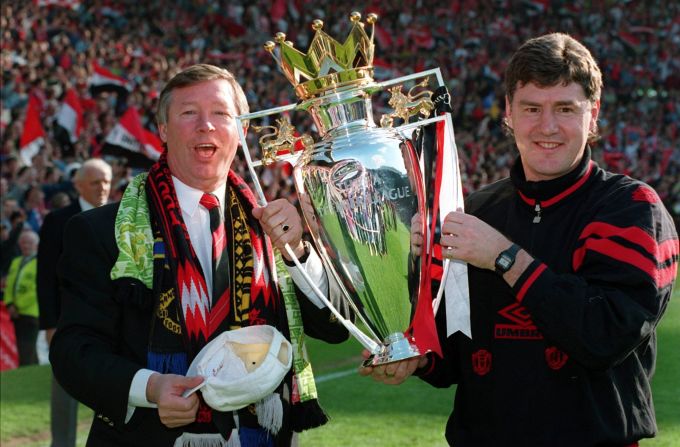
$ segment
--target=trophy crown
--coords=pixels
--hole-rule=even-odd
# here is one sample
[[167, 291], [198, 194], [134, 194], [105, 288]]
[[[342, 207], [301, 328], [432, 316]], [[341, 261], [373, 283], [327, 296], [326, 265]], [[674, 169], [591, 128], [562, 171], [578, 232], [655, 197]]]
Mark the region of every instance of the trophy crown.
[[[348, 88], [373, 83], [374, 29], [378, 16], [372, 13], [367, 15], [366, 22], [373, 26], [370, 37], [367, 34], [361, 21], [361, 14], [355, 11], [349, 15], [352, 27], [344, 43], [341, 43], [323, 31], [323, 21], [318, 19], [313, 21], [311, 26], [315, 34], [306, 54], [295, 48], [292, 42], [286, 40], [286, 35], [280, 32], [275, 35], [274, 42], [269, 41], [264, 44], [264, 49], [272, 54], [286, 77], [294, 86], [297, 96], [303, 100], [323, 95], [327, 91]], [[277, 55], [276, 48], [278, 43], [279, 50]]]

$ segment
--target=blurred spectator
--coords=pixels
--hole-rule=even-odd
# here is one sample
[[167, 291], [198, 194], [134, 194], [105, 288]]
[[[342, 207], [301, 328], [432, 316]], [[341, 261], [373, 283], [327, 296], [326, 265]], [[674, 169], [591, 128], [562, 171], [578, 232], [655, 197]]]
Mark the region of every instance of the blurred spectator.
[[62, 239], [65, 223], [75, 214], [101, 206], [107, 203], [111, 187], [112, 169], [108, 163], [100, 159], [90, 159], [83, 163], [74, 176], [74, 183], [79, 195], [78, 199], [69, 205], [56, 210], [48, 214], [40, 231], [40, 241], [38, 256], [38, 294], [40, 305], [40, 316], [41, 328], [46, 330], [48, 343], [50, 342], [59, 317], [61, 305], [60, 296], [55, 267], [63, 250]]
[[[91, 159], [84, 162], [72, 178], [80, 196], [67, 206], [56, 209], [47, 215], [40, 231], [40, 243], [38, 248], [37, 287], [40, 315], [40, 329], [45, 330], [48, 347], [51, 342], [61, 310], [61, 294], [55, 268], [63, 250], [63, 235], [66, 222], [76, 214], [106, 204], [108, 199], [111, 186], [112, 172], [111, 165], [100, 159]], [[51, 430], [53, 446], [75, 446], [78, 402], [65, 392], [56, 380], [52, 376], [51, 395]]]
[[39, 330], [38, 319], [39, 314], [36, 287], [36, 281], [37, 253], [39, 238], [37, 234], [30, 230], [24, 230], [19, 237], [19, 245], [21, 252], [21, 256], [17, 257], [11, 262], [7, 278], [7, 286], [4, 300], [11, 318], [14, 322], [20, 366], [37, 364], [36, 342]]
[[[13, 199], [3, 200], [2, 239], [0, 243], [0, 276], [3, 280], [6, 277], [11, 261], [20, 254], [18, 243], [19, 236], [24, 227], [25, 217], [23, 210], [21, 210]], [[9, 213], [7, 219], [4, 218], [5, 210]]]
[[[293, 91], [261, 44], [282, 30], [299, 49], [306, 50], [313, 36], [310, 26], [314, 18], [324, 19], [324, 30], [343, 42], [348, 30], [351, 4], [326, 0], [200, 2], [177, 0], [170, 9], [161, 0], [74, 2], [75, 7], [38, 6], [38, 2], [8, 0], [2, 3], [0, 59], [2, 63], [0, 147], [3, 175], [9, 182], [8, 193], [19, 201], [30, 184], [40, 182], [49, 202], [56, 179], [48, 174], [51, 167], [69, 180], [67, 166], [101, 154], [106, 139], [125, 109], [133, 106], [139, 113], [140, 127], [155, 133], [154, 110], [160, 84], [191, 63], [203, 62], [226, 66], [234, 72], [243, 86], [253, 111], [295, 102]], [[680, 3], [627, 0], [581, 2], [492, 0], [439, 2], [435, 0], [366, 2], [363, 13], [378, 13], [376, 37], [376, 79], [383, 80], [438, 66], [452, 94], [456, 137], [465, 191], [472, 191], [503, 176], [515, 158], [516, 149], [502, 131], [503, 98], [502, 76], [508, 55], [529, 37], [555, 30], [568, 33], [585, 42], [596, 57], [608, 81], [603, 92], [600, 126], [602, 138], [593, 148], [593, 156], [604, 168], [638, 177], [655, 187], [677, 220], [680, 203], [679, 189], [672, 187], [680, 181], [680, 152], [678, 148], [680, 111]], [[37, 97], [41, 105], [41, 124], [45, 131], [45, 148], [34, 157], [32, 170], [19, 164], [19, 141], [25, 126], [25, 110], [30, 94]], [[83, 118], [71, 134], [63, 132], [66, 91], [75, 91]], [[102, 89], [91, 88], [95, 63], [123, 83]], [[265, 187], [269, 198], [293, 193], [291, 183], [275, 179]], [[311, 128], [310, 120], [292, 117], [300, 133]], [[127, 182], [114, 173], [114, 195]], [[377, 117], [386, 111], [383, 100], [373, 102]], [[250, 148], [256, 148], [254, 132], [249, 132]]]
[[23, 208], [26, 215], [26, 222], [31, 229], [35, 232], [39, 232], [43, 219], [47, 212], [44, 199], [44, 194], [41, 187], [37, 184], [34, 184], [29, 186], [29, 187], [24, 194], [23, 201]]
[[11, 183], [6, 197], [14, 199], [23, 204], [26, 193], [32, 185], [36, 184], [37, 178], [35, 169], [29, 166], [22, 166], [17, 172], [16, 179]]
[[50, 209], [55, 210], [69, 206], [72, 202], [70, 197], [67, 193], [63, 192], [58, 192], [51, 197], [50, 204]]

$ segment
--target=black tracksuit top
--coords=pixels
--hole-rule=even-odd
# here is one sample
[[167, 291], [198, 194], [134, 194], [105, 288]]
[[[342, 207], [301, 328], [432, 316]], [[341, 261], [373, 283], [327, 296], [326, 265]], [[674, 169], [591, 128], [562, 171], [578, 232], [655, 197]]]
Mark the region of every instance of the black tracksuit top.
[[[472, 341], [458, 332], [442, 342], [445, 359], [435, 358], [419, 376], [438, 388], [458, 383], [453, 411], [446, 428], [446, 440], [454, 446], [566, 446], [627, 445], [642, 438], [655, 436], [656, 426], [650, 383], [654, 371], [656, 351], [655, 329], [670, 298], [678, 261], [678, 237], [672, 220], [654, 190], [640, 181], [601, 170], [590, 158], [589, 148], [579, 166], [573, 172], [552, 181], [526, 182], [519, 158], [509, 177], [468, 196], [465, 210], [496, 228], [536, 258], [511, 289], [496, 272], [469, 267]], [[440, 334], [445, 334], [445, 322], [439, 321]], [[446, 315], [442, 308], [437, 316]]]

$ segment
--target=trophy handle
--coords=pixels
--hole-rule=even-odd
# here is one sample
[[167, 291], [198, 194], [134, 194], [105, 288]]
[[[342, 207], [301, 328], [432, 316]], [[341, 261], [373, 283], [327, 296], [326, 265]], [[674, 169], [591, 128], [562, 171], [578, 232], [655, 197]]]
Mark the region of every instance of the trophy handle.
[[285, 244], [285, 248], [287, 252], [308, 284], [316, 294], [331, 311], [334, 315], [357, 340], [372, 354], [377, 354], [380, 350], [380, 346], [373, 340], [367, 336], [350, 321], [342, 316], [323, 293], [318, 288], [314, 282], [300, 263], [299, 260], [292, 249], [289, 244]]

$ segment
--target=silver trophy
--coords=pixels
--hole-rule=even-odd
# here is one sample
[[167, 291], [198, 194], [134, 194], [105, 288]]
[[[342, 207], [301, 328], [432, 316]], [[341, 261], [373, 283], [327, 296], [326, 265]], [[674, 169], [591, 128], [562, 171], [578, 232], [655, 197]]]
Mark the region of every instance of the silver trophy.
[[[412, 220], [417, 214], [421, 216], [421, 234], [428, 234], [428, 224], [432, 219], [426, 199], [426, 189], [420, 160], [412, 141], [414, 130], [430, 124], [442, 122], [449, 137], [453, 142], [453, 128], [448, 114], [430, 118], [433, 108], [432, 93], [426, 89], [428, 82], [434, 78], [440, 87], [443, 83], [438, 68], [380, 83], [373, 79], [373, 35], [367, 36], [359, 13], [351, 13], [352, 30], [343, 45], [322, 31], [323, 23], [318, 19], [312, 26], [316, 32], [307, 54], [301, 53], [280, 33], [264, 46], [277, 60], [283, 72], [295, 87], [299, 103], [244, 115], [237, 117], [242, 147], [261, 202], [266, 202], [254, 167], [278, 161], [289, 161], [294, 164], [294, 180], [304, 217], [317, 250], [349, 303], [365, 327], [365, 333], [341, 315], [310, 280], [310, 285], [336, 316], [373, 355], [364, 364], [378, 365], [421, 355], [423, 347], [413, 329], [414, 316], [420, 311], [433, 320], [433, 299], [422, 302], [421, 291], [428, 276], [424, 274], [420, 260], [411, 250]], [[319, 137], [316, 142], [310, 135], [300, 135], [285, 116], [296, 111], [305, 111], [310, 114]], [[262, 159], [253, 163], [243, 129], [247, 123], [258, 133]], [[382, 114], [379, 127], [374, 120], [372, 97], [377, 94], [389, 94], [390, 113]], [[370, 13], [366, 22], [373, 25], [378, 17]], [[393, 127], [396, 118], [403, 123], [398, 127]], [[444, 187], [460, 187], [459, 182]], [[440, 288], [435, 304], [442, 297]], [[289, 255], [298, 262], [288, 246]], [[265, 125], [255, 125], [255, 121], [263, 121]], [[455, 164], [455, 155], [447, 160]], [[428, 253], [432, 248], [427, 246], [422, 249]]]

